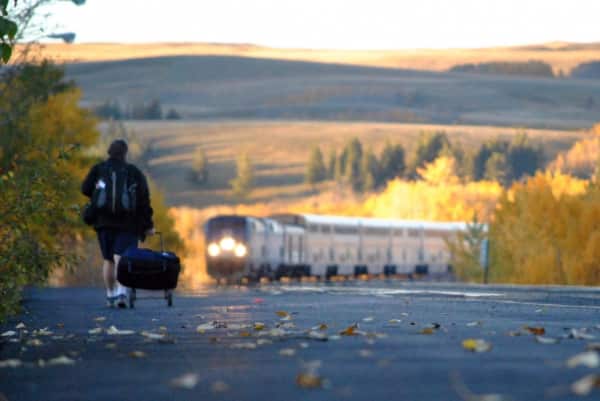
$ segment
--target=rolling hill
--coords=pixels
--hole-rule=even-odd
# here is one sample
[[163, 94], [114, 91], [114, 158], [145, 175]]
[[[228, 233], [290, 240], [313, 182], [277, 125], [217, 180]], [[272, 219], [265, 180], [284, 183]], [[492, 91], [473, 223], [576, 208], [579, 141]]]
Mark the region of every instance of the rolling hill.
[[116, 100], [125, 106], [158, 98], [165, 106], [175, 108], [187, 119], [247, 119], [371, 121], [448, 124], [521, 126], [564, 129], [587, 128], [597, 121], [600, 114], [600, 82], [587, 80], [490, 76], [462, 73], [435, 72], [230, 56], [177, 56], [113, 61], [68, 64], [66, 73], [83, 88], [85, 104], [96, 105], [108, 100]]

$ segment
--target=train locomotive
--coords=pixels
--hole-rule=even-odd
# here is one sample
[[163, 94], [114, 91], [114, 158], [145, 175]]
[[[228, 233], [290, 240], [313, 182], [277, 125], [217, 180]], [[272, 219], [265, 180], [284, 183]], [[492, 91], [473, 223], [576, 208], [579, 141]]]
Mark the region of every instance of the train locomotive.
[[454, 222], [450, 223], [404, 220], [346, 217], [305, 214], [280, 214], [263, 218], [237, 215], [221, 215], [210, 218], [205, 225], [207, 274], [217, 279], [248, 279], [312, 276], [323, 278], [367, 274], [443, 275], [451, 272], [450, 255], [446, 240], [460, 231], [466, 230], [466, 223]]

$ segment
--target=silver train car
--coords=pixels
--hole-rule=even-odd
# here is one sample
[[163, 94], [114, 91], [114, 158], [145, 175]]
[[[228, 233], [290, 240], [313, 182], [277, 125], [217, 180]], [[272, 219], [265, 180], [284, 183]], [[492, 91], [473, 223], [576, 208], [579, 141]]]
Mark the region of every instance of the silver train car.
[[449, 223], [403, 220], [345, 217], [304, 214], [283, 214], [262, 218], [234, 215], [222, 215], [211, 218], [205, 223], [206, 255], [207, 274], [215, 278], [239, 279], [243, 278], [256, 279], [263, 277], [277, 279], [283, 276], [299, 277], [304, 276], [314, 276], [325, 278], [341, 275], [382, 274], [388, 275], [399, 274], [422, 274], [441, 275], [451, 271], [450, 261], [451, 256], [446, 244], [446, 239], [466, 229], [466, 223]]

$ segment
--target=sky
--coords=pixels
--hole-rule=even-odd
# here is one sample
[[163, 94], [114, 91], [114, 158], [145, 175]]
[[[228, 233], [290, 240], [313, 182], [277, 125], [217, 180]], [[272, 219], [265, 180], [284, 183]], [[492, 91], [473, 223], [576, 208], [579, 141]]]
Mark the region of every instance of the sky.
[[85, 5], [78, 7], [67, 1], [59, 1], [48, 10], [54, 23], [59, 25], [59, 31], [71, 31], [77, 34], [77, 42], [195, 42], [248, 43], [273, 47], [292, 48], [383, 49], [432, 48], [467, 48], [544, 43], [554, 41], [585, 42], [600, 42], [600, 0], [167, 0], [87, 0]]

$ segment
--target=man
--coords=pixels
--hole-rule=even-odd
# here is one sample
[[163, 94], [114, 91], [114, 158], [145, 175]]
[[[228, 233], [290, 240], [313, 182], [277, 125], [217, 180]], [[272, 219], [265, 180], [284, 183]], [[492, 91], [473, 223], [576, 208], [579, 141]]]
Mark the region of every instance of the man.
[[121, 308], [125, 308], [127, 304], [127, 289], [116, 281], [116, 269], [121, 255], [128, 247], [137, 247], [138, 240], [144, 240], [145, 236], [154, 234], [152, 217], [153, 213], [150, 203], [149, 189], [144, 174], [135, 166], [126, 162], [126, 156], [128, 149], [127, 143], [120, 139], [112, 142], [108, 149], [108, 159], [92, 167], [82, 184], [82, 193], [91, 199], [92, 206], [95, 210], [96, 218], [94, 224], [103, 258], [103, 277], [106, 289], [107, 307], [114, 307], [115, 303]]

